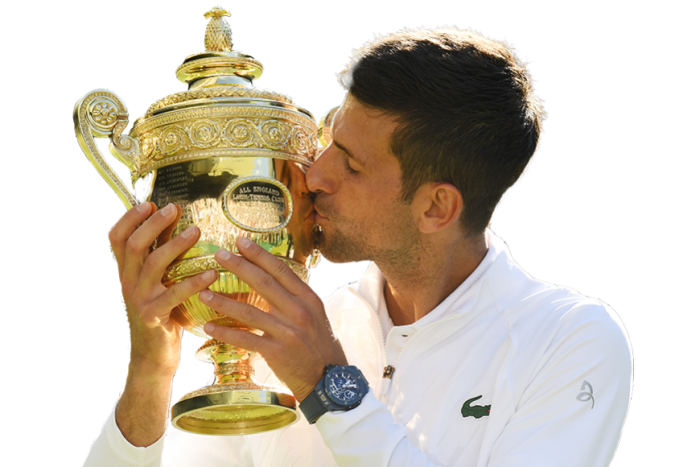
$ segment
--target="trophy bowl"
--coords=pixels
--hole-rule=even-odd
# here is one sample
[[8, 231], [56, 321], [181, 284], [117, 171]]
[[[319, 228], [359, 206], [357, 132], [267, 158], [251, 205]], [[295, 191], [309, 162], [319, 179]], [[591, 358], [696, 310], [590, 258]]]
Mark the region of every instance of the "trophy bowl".
[[[317, 128], [312, 114], [294, 104], [287, 96], [254, 88], [251, 82], [262, 74], [262, 64], [251, 57], [232, 50], [231, 32], [224, 18], [229, 13], [217, 7], [204, 16], [210, 18], [205, 37], [206, 52], [189, 56], [177, 70], [177, 78], [188, 84], [188, 90], [168, 96], [156, 102], [135, 123], [128, 136], [121, 133], [128, 124], [128, 113], [122, 101], [112, 92], [98, 89], [89, 93], [75, 105], [74, 116], [76, 135], [84, 153], [129, 209], [142, 201], [153, 201], [160, 210], [171, 202], [182, 206], [182, 216], [175, 230], [175, 236], [193, 224], [202, 232], [198, 242], [167, 268], [162, 283], [169, 286], [208, 270], [217, 270], [218, 277], [211, 290], [267, 311], [269, 307], [265, 300], [234, 274], [222, 268], [213, 256], [221, 248], [237, 253], [235, 242], [242, 237], [250, 239], [284, 262], [304, 281], [308, 281], [308, 270], [319, 257], [315, 249], [313, 202], [305, 183], [305, 171], [315, 158], [318, 146]], [[283, 427], [297, 421], [296, 402], [289, 389], [255, 383], [253, 365], [256, 353], [209, 338], [196, 353], [197, 358], [214, 363], [214, 384], [189, 393], [172, 407], [172, 422], [178, 429], [199, 434], [232, 435], [259, 433]], [[209, 308], [195, 295], [174, 309], [171, 317], [186, 330], [200, 337], [208, 338], [202, 327], [208, 322], [258, 332]], [[95, 143], [94, 137], [110, 138], [110, 153], [130, 169], [134, 195], [105, 161]]]

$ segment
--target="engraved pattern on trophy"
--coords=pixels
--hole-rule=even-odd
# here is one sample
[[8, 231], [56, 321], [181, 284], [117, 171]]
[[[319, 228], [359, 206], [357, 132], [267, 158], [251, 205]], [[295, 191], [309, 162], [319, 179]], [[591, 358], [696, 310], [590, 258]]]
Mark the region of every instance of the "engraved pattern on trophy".
[[[131, 174], [133, 179], [151, 171], [176, 162], [213, 157], [217, 155], [263, 156], [288, 159], [310, 164], [316, 156], [317, 146], [316, 126], [312, 119], [307, 118], [296, 111], [271, 107], [245, 105], [224, 107], [218, 105], [214, 108], [195, 108], [179, 110], [173, 114], [165, 114], [138, 120], [129, 135], [139, 141], [142, 151], [137, 171]], [[207, 133], [201, 131], [204, 127], [208, 128], [209, 140], [203, 140]]]
[[213, 88], [197, 89], [173, 94], [162, 99], [151, 105], [144, 116], [152, 116], [160, 109], [164, 107], [180, 103], [197, 99], [224, 97], [249, 97], [266, 99], [293, 104], [291, 98], [283, 94], [265, 90], [257, 89], [220, 88]]
[[[161, 281], [169, 287], [199, 273], [213, 269], [218, 275], [210, 290], [268, 311], [269, 307], [265, 300], [234, 274], [221, 267], [213, 256], [222, 247], [236, 254], [236, 241], [242, 237], [250, 239], [285, 263], [304, 281], [308, 281], [308, 267], [316, 260], [313, 202], [305, 182], [305, 169], [314, 161], [318, 149], [317, 128], [312, 115], [282, 94], [254, 89], [251, 82], [262, 74], [262, 64], [247, 55], [232, 50], [231, 31], [224, 18], [229, 13], [217, 7], [205, 15], [209, 20], [205, 36], [206, 52], [188, 56], [176, 72], [177, 78], [188, 85], [189, 90], [162, 98], [150, 107], [146, 115], [136, 120], [128, 136], [121, 134], [128, 123], [126, 108], [114, 94], [100, 89], [90, 93], [75, 106], [76, 133], [83, 151], [128, 207], [136, 203], [134, 197], [102, 159], [91, 136], [111, 137], [110, 152], [131, 170], [132, 185], [146, 191], [145, 199], [154, 202], [159, 210], [172, 202], [182, 206], [182, 216], [174, 232], [175, 236], [194, 224], [200, 229], [200, 236], [196, 244], [167, 268]], [[177, 428], [195, 433], [227, 435], [256, 433], [280, 428], [296, 421], [295, 401], [288, 388], [263, 385], [255, 382], [252, 364], [257, 354], [210, 338], [196, 353], [197, 358], [214, 363], [215, 384], [188, 393], [172, 407], [172, 421]], [[220, 315], [201, 302], [198, 294], [187, 299], [172, 312], [171, 317], [186, 330], [200, 337], [209, 338], [203, 330], [204, 323], [211, 322], [256, 332], [229, 318]]]

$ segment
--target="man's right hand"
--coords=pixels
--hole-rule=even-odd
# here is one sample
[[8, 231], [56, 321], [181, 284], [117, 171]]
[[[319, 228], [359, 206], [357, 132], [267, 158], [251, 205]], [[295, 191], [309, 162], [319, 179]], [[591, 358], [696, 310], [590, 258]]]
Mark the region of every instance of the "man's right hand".
[[[118, 264], [120, 279], [130, 327], [131, 347], [131, 358], [126, 386], [116, 410], [116, 422], [126, 439], [135, 446], [147, 446], [158, 440], [164, 431], [168, 412], [171, 382], [179, 362], [181, 327], [173, 321], [170, 315], [173, 309], [191, 296], [209, 287], [215, 281], [217, 274], [213, 271], [208, 271], [167, 288], [161, 282], [165, 270], [170, 263], [183, 254], [197, 242], [200, 232], [195, 226], [170, 239], [182, 213], [180, 206], [171, 204], [158, 211], [153, 203], [146, 202], [128, 211], [115, 225], [110, 232], [109, 239]], [[158, 248], [152, 251], [152, 246], [157, 239]]]

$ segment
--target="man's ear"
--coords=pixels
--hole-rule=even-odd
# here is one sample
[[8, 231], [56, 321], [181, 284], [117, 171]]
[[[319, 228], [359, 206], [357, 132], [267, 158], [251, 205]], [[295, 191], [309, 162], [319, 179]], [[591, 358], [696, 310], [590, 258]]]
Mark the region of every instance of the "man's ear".
[[417, 190], [412, 203], [412, 208], [419, 230], [423, 233], [436, 233], [449, 227], [459, 220], [463, 205], [463, 199], [461, 194], [455, 186], [447, 183], [426, 183]]

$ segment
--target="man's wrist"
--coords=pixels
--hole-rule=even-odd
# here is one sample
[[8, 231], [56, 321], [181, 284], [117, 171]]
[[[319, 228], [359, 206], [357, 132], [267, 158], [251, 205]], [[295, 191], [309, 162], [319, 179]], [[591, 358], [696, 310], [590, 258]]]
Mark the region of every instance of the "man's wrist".
[[309, 395], [299, 404], [299, 408], [307, 419], [310, 424], [314, 424], [324, 413], [331, 411], [346, 411], [357, 407], [369, 390], [366, 380], [359, 369], [353, 366], [327, 365], [320, 380]]

